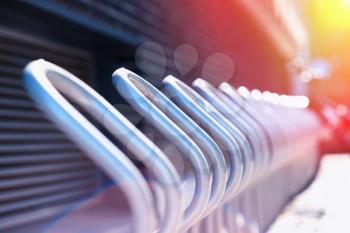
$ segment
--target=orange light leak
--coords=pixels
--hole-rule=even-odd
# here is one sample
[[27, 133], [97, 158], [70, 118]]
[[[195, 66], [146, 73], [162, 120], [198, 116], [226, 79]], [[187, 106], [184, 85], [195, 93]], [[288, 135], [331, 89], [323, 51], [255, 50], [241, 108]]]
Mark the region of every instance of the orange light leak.
[[350, 29], [350, 0], [313, 0], [312, 6], [314, 15], [313, 15], [315, 22], [320, 29], [326, 30], [349, 31]]
[[305, 15], [309, 22], [311, 37], [311, 43], [313, 56], [317, 58], [319, 57], [328, 61], [332, 67], [332, 71], [330, 79], [314, 83], [315, 92], [320, 93], [339, 103], [350, 104], [350, 95], [349, 91], [350, 81], [350, 42], [350, 0], [311, 0], [307, 1], [303, 1], [305, 9]]
[[350, 0], [311, 0], [307, 4], [308, 9], [306, 13], [309, 18], [311, 25], [311, 30], [313, 35], [313, 42], [320, 48], [316, 48], [317, 51], [328, 53], [333, 53], [336, 49], [336, 52], [341, 52], [344, 48], [349, 48], [350, 28]]

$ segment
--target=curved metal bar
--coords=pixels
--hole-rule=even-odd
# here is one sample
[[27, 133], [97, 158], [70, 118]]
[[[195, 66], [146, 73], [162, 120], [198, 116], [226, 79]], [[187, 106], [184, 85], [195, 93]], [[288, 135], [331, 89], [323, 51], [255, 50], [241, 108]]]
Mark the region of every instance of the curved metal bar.
[[[251, 112], [244, 109], [242, 109], [241, 114], [242, 117], [251, 125], [256, 129], [255, 133], [256, 132], [262, 142], [265, 153], [264, 165], [263, 167], [265, 171], [268, 169], [271, 164], [273, 160], [274, 152], [273, 141], [271, 135], [268, 130], [262, 119], [264, 118], [259, 118], [254, 116]], [[217, 90], [217, 94], [222, 100], [230, 109], [235, 107], [235, 103], [227, 96], [223, 93], [221, 91]]]
[[[145, 180], [140, 172], [128, 158], [104, 135], [93, 125], [74, 107], [59, 93], [61, 92], [79, 102], [85, 109], [89, 109], [94, 112], [102, 109], [103, 101], [102, 97], [73, 75], [61, 68], [51, 63], [42, 60], [38, 60], [30, 63], [26, 66], [23, 77], [25, 86], [30, 95], [42, 111], [74, 142], [91, 159], [116, 182], [128, 200], [133, 218], [131, 224], [132, 232], [152, 232], [153, 201], [151, 193]], [[98, 113], [104, 115], [106, 111]]]
[[221, 99], [218, 95], [215, 87], [205, 81], [201, 79], [196, 79], [192, 84], [195, 90], [209, 102], [228, 119], [231, 123], [237, 127], [244, 133], [251, 144], [253, 148], [253, 152], [255, 157], [256, 167], [256, 175], [261, 173], [264, 169], [264, 167], [267, 155], [266, 156], [267, 151], [264, 147], [263, 139], [260, 135], [259, 131], [254, 129], [252, 125], [249, 124], [246, 120], [241, 117], [241, 111], [239, 114], [232, 111]]
[[185, 210], [185, 216], [181, 227], [181, 231], [185, 231], [200, 219], [207, 207], [210, 198], [211, 188], [211, 174], [209, 165], [203, 153], [193, 140], [162, 111], [156, 106], [161, 106], [155, 103], [161, 99], [154, 98], [150, 99], [153, 94], [150, 88], [146, 88], [140, 81], [142, 78], [130, 71], [124, 68], [120, 68], [113, 73], [113, 84], [126, 101], [137, 111], [164, 136], [175, 145], [180, 152], [189, 160], [192, 166], [195, 178], [195, 190], [194, 197], [189, 205]]
[[289, 146], [289, 136], [287, 124], [285, 124], [285, 120], [274, 108], [273, 104], [265, 101], [258, 101], [249, 96], [242, 96], [243, 99], [248, 102], [259, 112], [261, 116], [265, 116], [265, 118], [267, 118], [274, 123], [272, 123], [277, 131], [279, 132], [276, 141], [277, 141], [280, 149], [279, 156], [275, 156], [273, 164], [273, 166], [278, 166], [279, 163], [284, 160], [288, 157], [289, 151], [287, 147]]
[[259, 145], [259, 150], [254, 152], [262, 157], [258, 159], [261, 161], [261, 172], [265, 172], [270, 164], [272, 153], [269, 142], [263, 132], [263, 129], [242, 110], [240, 112], [236, 112], [232, 111], [232, 101], [230, 104], [230, 100], [215, 87], [206, 81], [199, 78], [194, 80], [192, 84], [195, 90], [203, 96], [210, 102], [232, 122], [232, 123], [237, 125], [243, 132], [247, 132], [247, 137], [254, 139], [254, 144]]
[[247, 171], [251, 171], [253, 164], [252, 160], [244, 160], [241, 149], [245, 151], [245, 148], [240, 148], [239, 141], [228, 132], [225, 127], [220, 124], [216, 115], [219, 114], [215, 109], [193, 90], [185, 84], [173, 76], [168, 76], [163, 80], [164, 90], [169, 97], [189, 115], [202, 125], [202, 126], [214, 139], [219, 145], [221, 149], [227, 157], [228, 161], [227, 164], [230, 172], [226, 188], [225, 200], [228, 200], [240, 190], [243, 180], [247, 180]]
[[270, 140], [271, 153], [273, 154], [272, 163], [278, 153], [279, 148], [281, 147], [279, 138], [280, 130], [276, 126], [271, 120], [272, 119], [267, 118], [265, 114], [261, 114], [250, 102], [249, 100], [243, 99], [229, 83], [224, 82], [219, 85], [218, 89], [232, 101], [232, 105], [229, 105], [243, 110], [247, 112], [256, 122], [260, 122], [260, 125], [266, 130], [264, 130]]
[[287, 137], [285, 131], [284, 126], [280, 124], [279, 119], [275, 114], [271, 114], [266, 110], [266, 106], [262, 106], [263, 102], [260, 104], [254, 101], [250, 98], [247, 98], [240, 95], [237, 92], [229, 83], [223, 83], [219, 85], [219, 89], [234, 101], [240, 105], [244, 102], [244, 107], [248, 108], [259, 117], [259, 119], [264, 121], [268, 127], [270, 135], [273, 140], [274, 154], [272, 163], [274, 167], [278, 161], [281, 160], [281, 157], [285, 157], [287, 153], [286, 149]]
[[183, 130], [199, 147], [205, 155], [212, 170], [213, 175], [212, 190], [208, 206], [205, 212], [207, 216], [221, 201], [225, 192], [226, 182], [228, 173], [226, 169], [226, 163], [224, 159], [224, 156], [218, 146], [209, 135], [190, 118], [181, 110], [166, 96], [156, 88], [141, 77], [134, 75], [134, 78], [137, 82], [137, 88], [160, 110]]

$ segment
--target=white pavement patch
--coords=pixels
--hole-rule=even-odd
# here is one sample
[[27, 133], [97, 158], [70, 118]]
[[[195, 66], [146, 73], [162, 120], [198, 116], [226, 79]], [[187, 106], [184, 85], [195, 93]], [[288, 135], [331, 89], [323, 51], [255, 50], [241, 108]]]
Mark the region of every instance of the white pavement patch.
[[320, 171], [312, 185], [306, 190], [298, 196], [295, 199], [285, 210], [267, 233], [350, 233], [350, 155], [330, 155], [323, 158], [321, 164]]

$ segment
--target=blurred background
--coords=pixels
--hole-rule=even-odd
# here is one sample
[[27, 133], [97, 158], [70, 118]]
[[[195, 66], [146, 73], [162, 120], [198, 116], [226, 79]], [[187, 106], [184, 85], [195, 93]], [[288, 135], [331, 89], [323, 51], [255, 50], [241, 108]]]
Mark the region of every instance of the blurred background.
[[350, 46], [348, 42], [350, 37], [350, 1], [344, 0], [326, 1], [328, 0], [311, 0], [309, 1], [301, 1], [305, 23], [309, 36], [310, 50], [312, 58], [309, 67], [311, 70], [312, 75], [308, 73], [304, 73], [303, 81], [310, 84], [310, 95], [314, 103], [313, 107], [324, 113], [323, 116], [329, 116], [328, 120], [333, 121], [330, 112], [331, 112], [330, 105], [335, 109], [334, 113], [338, 116], [340, 121], [336, 122], [334, 137], [338, 139], [327, 148], [333, 150], [349, 151], [349, 137], [348, 133], [349, 121], [349, 107], [350, 93], [348, 89], [350, 80], [349, 78], [350, 72], [350, 59], [349, 54]]

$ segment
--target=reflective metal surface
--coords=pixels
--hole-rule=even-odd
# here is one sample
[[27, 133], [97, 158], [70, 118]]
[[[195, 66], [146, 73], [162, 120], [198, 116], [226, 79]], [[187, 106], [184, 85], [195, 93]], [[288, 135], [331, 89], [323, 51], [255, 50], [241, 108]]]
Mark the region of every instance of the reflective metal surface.
[[[229, 83], [222, 83], [217, 87], [202, 79], [196, 79], [192, 84], [193, 88], [173, 76], [164, 77], [160, 91], [140, 76], [124, 68], [115, 71], [112, 79], [116, 90], [145, 121], [145, 127], [140, 131], [103, 98], [80, 80], [63, 69], [40, 59], [29, 64], [24, 72], [24, 82], [30, 95], [41, 110], [75, 143], [107, 174], [114, 180], [127, 200], [130, 210], [121, 208], [120, 211], [128, 213], [128, 228], [113, 228], [118, 232], [235, 232], [240, 233], [255, 232], [264, 232], [278, 214], [282, 206], [311, 180], [317, 169], [319, 137], [321, 126], [314, 114], [310, 110], [291, 104], [297, 102], [297, 97], [265, 94], [265, 99], [253, 92], [238, 93]], [[119, 142], [114, 144], [67, 100], [71, 100], [85, 111]], [[59, 169], [59, 166], [43, 166], [39, 169], [49, 172]], [[123, 145], [125, 152], [120, 151], [116, 145]], [[15, 171], [25, 174], [29, 168]], [[12, 171], [1, 171], [4, 175]]]

